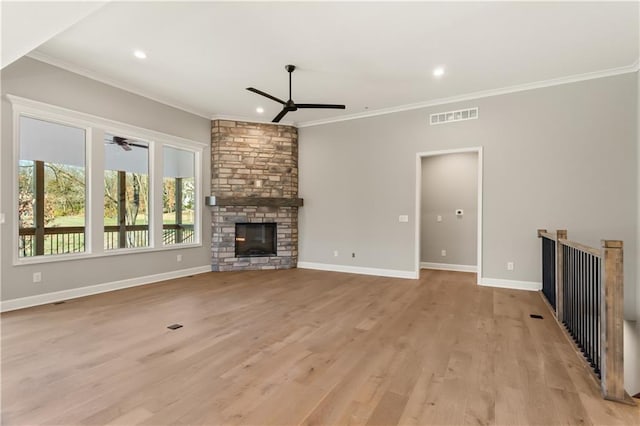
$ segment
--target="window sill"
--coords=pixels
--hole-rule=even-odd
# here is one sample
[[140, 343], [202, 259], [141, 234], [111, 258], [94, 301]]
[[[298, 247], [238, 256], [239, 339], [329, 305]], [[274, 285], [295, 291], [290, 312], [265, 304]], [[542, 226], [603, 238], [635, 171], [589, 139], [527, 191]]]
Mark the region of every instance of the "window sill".
[[12, 266], [25, 266], [48, 263], [83, 260], [87, 259], [106, 258], [116, 256], [160, 252], [187, 249], [202, 247], [203, 243], [190, 243], [188, 244], [178, 244], [166, 246], [149, 248], [127, 248], [110, 250], [99, 253], [82, 253], [42, 256], [36, 256], [25, 258], [15, 259]]

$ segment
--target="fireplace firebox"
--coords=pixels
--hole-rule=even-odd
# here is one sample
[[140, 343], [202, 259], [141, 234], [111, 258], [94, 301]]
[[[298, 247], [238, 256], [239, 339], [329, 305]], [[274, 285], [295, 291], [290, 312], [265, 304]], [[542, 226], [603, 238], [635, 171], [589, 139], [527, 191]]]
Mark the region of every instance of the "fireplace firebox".
[[254, 257], [277, 256], [276, 239], [277, 234], [276, 223], [236, 223], [235, 230], [235, 253], [236, 257]]

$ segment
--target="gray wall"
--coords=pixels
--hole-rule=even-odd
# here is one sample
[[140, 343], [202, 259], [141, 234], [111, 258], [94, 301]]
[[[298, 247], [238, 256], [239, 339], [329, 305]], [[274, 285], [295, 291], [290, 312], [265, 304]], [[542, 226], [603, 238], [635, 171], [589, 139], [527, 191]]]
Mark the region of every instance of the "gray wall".
[[[638, 185], [636, 175], [638, 169], [636, 131], [637, 76], [632, 73], [486, 98], [464, 102], [300, 129], [300, 194], [306, 205], [300, 209], [300, 261], [414, 271], [416, 153], [479, 146], [483, 146], [483, 276], [489, 278], [541, 282], [540, 243], [536, 236], [537, 228], [558, 229], [567, 227], [571, 239], [597, 246], [601, 238], [625, 240], [625, 259], [636, 259]], [[428, 124], [429, 113], [461, 109], [479, 106], [479, 119], [434, 126]], [[625, 313], [633, 317], [636, 305], [636, 263], [628, 260], [625, 264]], [[410, 215], [409, 223], [398, 223], [400, 214]], [[515, 262], [515, 271], [506, 271], [507, 261]], [[356, 259], [345, 256], [352, 251], [357, 253]], [[341, 249], [339, 257], [332, 256], [335, 249]]]
[[[13, 245], [12, 230], [16, 215], [12, 210], [12, 108], [5, 95], [11, 94], [169, 134], [205, 143], [210, 142], [210, 120], [197, 116], [29, 58], [23, 58], [1, 70], [2, 95], [1, 172], [1, 211], [6, 214], [7, 222], [2, 227], [2, 269], [1, 273], [2, 287], [1, 298], [5, 300], [133, 278], [201, 266], [210, 265], [210, 215], [207, 208], [203, 206], [202, 247], [154, 252], [111, 256], [107, 257], [30, 265], [12, 266]], [[208, 195], [210, 187], [210, 155], [207, 149], [204, 154], [204, 170], [203, 193]], [[44, 281], [36, 284], [32, 283], [32, 272], [42, 271]], [[176, 253], [183, 253], [183, 260], [180, 264], [176, 260]]]
[[[420, 249], [420, 262], [460, 265], [477, 265], [477, 245], [478, 153], [457, 153], [444, 155], [430, 156], [422, 158]], [[455, 210], [463, 209], [463, 216], [456, 216]], [[441, 250], [446, 250], [446, 257], [441, 255]], [[442, 219], [439, 223], [438, 216]]]

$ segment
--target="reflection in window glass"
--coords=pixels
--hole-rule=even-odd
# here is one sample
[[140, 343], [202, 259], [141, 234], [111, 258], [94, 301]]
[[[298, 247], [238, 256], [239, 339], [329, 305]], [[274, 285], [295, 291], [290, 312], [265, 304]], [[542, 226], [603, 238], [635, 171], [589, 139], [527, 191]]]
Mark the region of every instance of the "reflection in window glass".
[[163, 244], [168, 245], [195, 242], [195, 215], [196, 201], [195, 196], [196, 192], [194, 167], [195, 163], [195, 154], [189, 151], [166, 146], [163, 149]]
[[19, 235], [18, 242], [19, 257], [25, 257], [85, 252], [85, 241], [86, 176], [85, 169], [85, 129], [78, 128], [20, 115], [19, 122], [18, 204]]
[[109, 250], [123, 248], [145, 247], [149, 246], [149, 144], [145, 142], [118, 136], [106, 134], [104, 144], [105, 161], [104, 182], [104, 249]]

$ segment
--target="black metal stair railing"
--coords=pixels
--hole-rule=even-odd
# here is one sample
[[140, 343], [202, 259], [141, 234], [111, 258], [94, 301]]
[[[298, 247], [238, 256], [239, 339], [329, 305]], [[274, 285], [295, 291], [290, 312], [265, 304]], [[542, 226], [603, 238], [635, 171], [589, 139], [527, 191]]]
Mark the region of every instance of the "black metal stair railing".
[[623, 242], [619, 240], [601, 240], [601, 248], [594, 248], [567, 239], [567, 230], [558, 230], [554, 233], [548, 233], [545, 229], [540, 229], [537, 236], [542, 239], [542, 295], [549, 303], [558, 322], [564, 326], [567, 336], [572, 339], [577, 349], [581, 351], [584, 359], [599, 379], [603, 395], [606, 399], [633, 404], [624, 389], [624, 355], [622, 326], [623, 320], [623, 291], [624, 285], [623, 262]]
[[588, 362], [599, 378], [601, 372], [600, 355], [600, 303], [601, 281], [600, 277], [601, 259], [597, 256], [570, 246], [564, 245], [562, 247], [565, 266], [563, 270], [563, 289], [564, 293], [563, 306], [564, 316], [561, 320]]
[[554, 310], [556, 309], [556, 240], [543, 236], [542, 237], [542, 291], [545, 297]]

